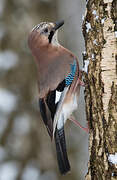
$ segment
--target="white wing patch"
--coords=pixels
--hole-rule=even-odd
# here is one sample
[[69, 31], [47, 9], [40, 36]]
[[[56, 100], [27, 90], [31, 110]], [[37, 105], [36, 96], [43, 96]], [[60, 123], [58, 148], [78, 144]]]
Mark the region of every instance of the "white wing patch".
[[56, 90], [56, 93], [55, 104], [58, 102], [59, 102], [62, 92], [60, 92]]
[[67, 92], [69, 88], [70, 87], [65, 87], [63, 92], [62, 93], [60, 97], [60, 100], [58, 104], [56, 113], [54, 118], [53, 127], [53, 138], [54, 136], [54, 135], [56, 127], [60, 114], [60, 113], [62, 109], [63, 103], [66, 96]]
[[74, 95], [71, 100], [71, 101], [68, 102], [70, 103], [63, 104], [61, 111], [59, 114], [59, 118], [57, 122], [57, 129], [61, 129], [64, 125], [65, 124], [67, 119], [69, 118], [73, 111], [74, 112], [77, 108], [77, 97], [78, 96]]
[[60, 100], [58, 104], [57, 110], [55, 116], [54, 115], [53, 130], [53, 137], [54, 139], [54, 135], [56, 127], [58, 128], [56, 129], [61, 129], [64, 125], [65, 124], [67, 119], [69, 118], [73, 111], [74, 112], [77, 108], [77, 104], [78, 98], [76, 94], [75, 94], [72, 96], [70, 101], [66, 103], [64, 103], [65, 98], [67, 94], [69, 87], [65, 87], [64, 90], [61, 95]]

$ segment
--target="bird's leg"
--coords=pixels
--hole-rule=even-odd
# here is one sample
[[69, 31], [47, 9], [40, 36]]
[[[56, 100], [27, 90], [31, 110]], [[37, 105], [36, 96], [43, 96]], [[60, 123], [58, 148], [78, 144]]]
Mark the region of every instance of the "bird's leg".
[[85, 83], [78, 78], [79, 83], [81, 86], [85, 86]]
[[85, 83], [79, 78], [82, 78], [82, 72], [80, 70], [79, 75], [77, 82], [77, 83], [81, 85], [81, 86], [85, 86]]
[[85, 128], [77, 121], [71, 116], [69, 119], [70, 120], [75, 124], [85, 131], [87, 133], [89, 133], [89, 127]]

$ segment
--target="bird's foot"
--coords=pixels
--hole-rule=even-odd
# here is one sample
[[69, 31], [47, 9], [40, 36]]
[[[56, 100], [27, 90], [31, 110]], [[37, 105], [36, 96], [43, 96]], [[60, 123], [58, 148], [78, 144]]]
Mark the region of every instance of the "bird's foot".
[[86, 127], [86, 128], [82, 126], [79, 122], [72, 117], [70, 117], [69, 120], [70, 120], [75, 124], [85, 131], [87, 133], [89, 133], [89, 127]]
[[79, 84], [82, 86], [85, 86], [85, 83], [79, 79], [77, 80], [79, 80]]
[[85, 86], [85, 83], [81, 80], [82, 78], [82, 72], [80, 70], [79, 75], [77, 82], [77, 83], [81, 85], [81, 86]]

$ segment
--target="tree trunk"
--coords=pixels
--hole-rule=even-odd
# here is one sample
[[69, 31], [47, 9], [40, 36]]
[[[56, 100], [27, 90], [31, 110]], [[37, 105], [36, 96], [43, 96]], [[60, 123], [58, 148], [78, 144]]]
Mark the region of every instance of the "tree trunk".
[[83, 33], [85, 41], [86, 51], [84, 54], [84, 73], [86, 88], [85, 93], [86, 109], [87, 119], [89, 123], [89, 155], [90, 157], [88, 165], [88, 172], [86, 176], [86, 180], [113, 180], [117, 178], [117, 136], [116, 132], [117, 128], [117, 33], [117, 0], [89, 0], [87, 4], [87, 10], [86, 14], [84, 18], [83, 27]]

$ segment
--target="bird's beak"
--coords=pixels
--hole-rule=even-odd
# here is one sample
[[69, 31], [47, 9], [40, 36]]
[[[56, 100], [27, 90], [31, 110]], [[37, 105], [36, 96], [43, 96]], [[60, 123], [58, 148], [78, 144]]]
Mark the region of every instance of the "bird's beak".
[[64, 20], [60, 20], [62, 21], [55, 22], [55, 25], [53, 29], [55, 31], [61, 27], [64, 23]]

